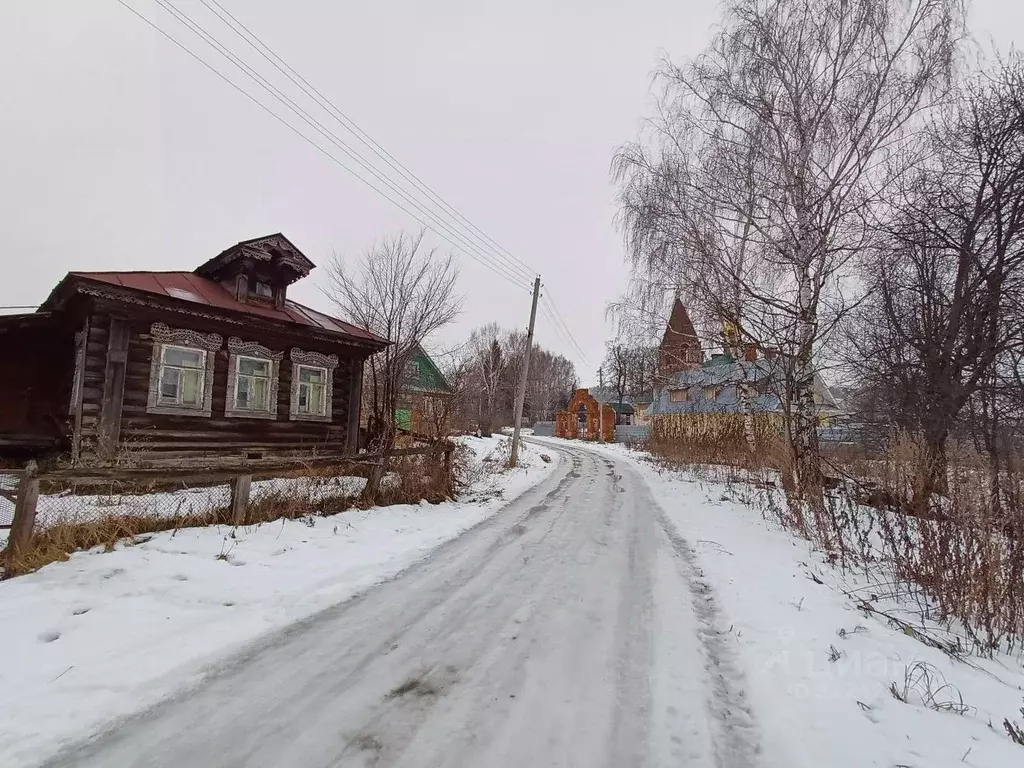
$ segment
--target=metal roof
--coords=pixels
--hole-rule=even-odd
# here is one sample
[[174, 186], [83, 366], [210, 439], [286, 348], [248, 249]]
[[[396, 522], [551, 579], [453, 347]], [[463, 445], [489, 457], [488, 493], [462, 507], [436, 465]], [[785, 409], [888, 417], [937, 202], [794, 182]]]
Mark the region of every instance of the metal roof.
[[[743, 410], [739, 389], [741, 383], [753, 384], [767, 380], [772, 381], [777, 377], [778, 362], [763, 358], [753, 361], [734, 361], [730, 358], [725, 361], [705, 365], [699, 369], [680, 372], [672, 376], [667, 384], [661, 389], [647, 413], [654, 415], [677, 413], [706, 413], [739, 412]], [[780, 398], [773, 393], [763, 393], [750, 397], [747, 402], [753, 412], [776, 412], [782, 409]], [[821, 396], [823, 402], [818, 407], [819, 411], [836, 407], [836, 402], [819, 375], [815, 373], [813, 385], [815, 393]], [[670, 390], [689, 389], [691, 393], [689, 400], [672, 402]], [[706, 397], [706, 387], [714, 387], [716, 396], [710, 399]]]
[[290, 323], [353, 337], [370, 342], [387, 343], [387, 341], [373, 333], [290, 300], [280, 310], [270, 304], [240, 302], [219, 283], [190, 272], [72, 272], [68, 275], [88, 280], [209, 306], [214, 308], [247, 314], [285, 323]]

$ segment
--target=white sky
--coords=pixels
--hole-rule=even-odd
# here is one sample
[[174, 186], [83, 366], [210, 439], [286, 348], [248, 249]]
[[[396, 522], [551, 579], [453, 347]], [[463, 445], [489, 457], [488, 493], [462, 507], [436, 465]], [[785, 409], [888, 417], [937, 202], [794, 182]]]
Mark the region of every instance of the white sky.
[[[614, 149], [637, 135], [642, 117], [651, 114], [651, 73], [662, 50], [680, 60], [704, 47], [718, 13], [716, 3], [663, 0], [399, 0], [356, 3], [345, 0], [219, 0], [225, 7], [402, 162], [499, 243], [539, 272], [588, 359], [588, 366], [555, 333], [545, 314], [538, 315], [538, 342], [573, 358], [585, 384], [594, 376], [609, 332], [603, 311], [626, 282], [621, 238], [614, 225], [614, 191], [607, 172]], [[353, 258], [383, 234], [419, 230], [417, 222], [353, 178], [112, 0], [4, 0], [0, 34], [0, 86], [4, 117], [0, 124], [0, 232], [4, 236], [0, 305], [37, 305], [68, 270], [190, 270], [236, 241], [281, 230], [322, 267], [334, 251]], [[484, 322], [526, 326], [530, 297], [461, 256], [464, 313], [437, 341], [453, 345]], [[294, 122], [298, 121], [152, 0], [124, 0]], [[972, 13], [974, 33], [1007, 47], [1024, 32], [1024, 4], [1014, 0], [977, 0]], [[273, 71], [196, 0], [172, 1], [267, 75]], [[329, 311], [321, 268], [292, 289], [296, 299]]]

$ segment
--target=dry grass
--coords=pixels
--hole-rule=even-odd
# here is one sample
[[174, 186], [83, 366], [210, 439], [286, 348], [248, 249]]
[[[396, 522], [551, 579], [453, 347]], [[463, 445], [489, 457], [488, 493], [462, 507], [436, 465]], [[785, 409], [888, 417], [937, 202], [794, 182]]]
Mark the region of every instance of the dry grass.
[[732, 485], [748, 484], [756, 490], [732, 495], [759, 505], [765, 515], [819, 545], [834, 563], [843, 567], [883, 566], [895, 579], [900, 593], [918, 595], [923, 617], [957, 625], [978, 651], [989, 653], [1001, 648], [1010, 651], [1024, 646], [1024, 480], [1019, 461], [1004, 462], [997, 474], [992, 471], [987, 458], [966, 446], [950, 447], [946, 494], [925, 496], [928, 455], [919, 437], [900, 435], [887, 446], [849, 446], [825, 452], [825, 468], [830, 480], [824, 509], [814, 510], [785, 494], [789, 454], [779, 439], [751, 454], [735, 425], [721, 430], [692, 429], [687, 440], [654, 436], [649, 449], [663, 465], [695, 471], [708, 479]]
[[649, 447], [654, 454], [666, 460], [689, 464], [714, 464], [756, 469], [772, 465], [777, 458], [780, 443], [778, 428], [770, 418], [761, 414], [753, 416], [751, 424], [754, 440], [753, 450], [748, 442], [743, 416], [739, 414], [673, 414], [655, 418], [652, 423]]
[[894, 698], [904, 703], [920, 704], [934, 710], [950, 712], [962, 715], [971, 710], [956, 687], [946, 681], [940, 670], [929, 664], [918, 661], [905, 668], [903, 684], [891, 683], [890, 692]]
[[[207, 497], [186, 506], [183, 501], [173, 513], [113, 511], [127, 498], [182, 488], [156, 483], [132, 489], [121, 484], [106, 488], [96, 497], [94, 488], [90, 489], [92, 511], [84, 510], [71, 488], [49, 489], [63, 492], [67, 511], [43, 524], [38, 523], [29, 547], [7, 559], [3, 576], [10, 577], [34, 571], [52, 562], [66, 560], [73, 552], [101, 547], [111, 550], [119, 542], [133, 543], [146, 534], [192, 527], [235, 524], [228, 506], [215, 504]], [[340, 482], [339, 469], [300, 469], [281, 477], [256, 479], [283, 480], [280, 488], [253, 488], [242, 525], [254, 525], [280, 519], [293, 519], [336, 514], [361, 505], [358, 492]], [[472, 480], [468, 449], [456, 450], [453, 462], [454, 483], [446, 477], [443, 459], [439, 456], [419, 456], [397, 457], [388, 462], [386, 478], [375, 503], [380, 505], [414, 503], [424, 500], [434, 503], [447, 499]], [[344, 478], [367, 474], [365, 465], [359, 473], [346, 465]]]

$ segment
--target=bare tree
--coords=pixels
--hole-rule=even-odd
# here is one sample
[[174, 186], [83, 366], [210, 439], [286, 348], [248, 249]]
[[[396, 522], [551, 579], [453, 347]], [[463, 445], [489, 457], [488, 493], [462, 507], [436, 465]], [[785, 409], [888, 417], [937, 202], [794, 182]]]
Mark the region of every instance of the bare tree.
[[793, 497], [810, 501], [816, 511], [822, 508], [822, 478], [817, 444], [814, 378], [824, 344], [850, 305], [843, 294], [853, 256], [870, 242], [872, 212], [890, 181], [883, 160], [950, 73], [964, 15], [959, 0], [851, 0], [819, 3], [808, 0], [728, 0], [720, 33], [704, 53], [683, 67], [666, 62], [660, 70], [665, 89], [656, 126], [657, 147], [628, 146], [617, 156], [613, 171], [622, 185], [622, 220], [632, 262], [646, 280], [638, 292], [641, 299], [662, 300], [665, 290], [681, 290], [706, 319], [728, 331], [726, 341], [781, 348], [789, 365], [781, 397], [791, 460], [786, 484]]
[[[511, 423], [515, 394], [525, 350], [525, 334], [517, 330], [506, 331], [492, 323], [473, 330], [466, 345], [470, 366], [466, 396], [463, 401], [463, 407], [469, 410], [483, 434], [489, 434], [499, 423], [506, 424]], [[523, 414], [533, 420], [553, 420], [555, 411], [565, 406], [576, 384], [575, 369], [571, 361], [535, 345], [532, 353]]]
[[631, 349], [619, 341], [606, 344], [606, 356], [602, 367], [612, 389], [616, 396], [616, 402], [621, 406], [628, 392], [629, 384], [634, 362], [634, 356]]
[[527, 385], [526, 412], [532, 421], [553, 421], [557, 411], [565, 408], [577, 383], [574, 365], [570, 360], [538, 346], [531, 355], [531, 364]]
[[357, 265], [349, 266], [336, 254], [330, 266], [330, 296], [348, 320], [389, 340], [390, 346], [370, 358], [364, 372], [364, 402], [369, 406], [370, 442], [373, 450], [391, 451], [396, 440], [395, 416], [404, 383], [417, 348], [433, 333], [453, 320], [459, 314], [461, 302], [455, 291], [458, 274], [451, 255], [440, 256], [435, 249], [425, 249], [422, 232], [416, 236], [400, 235], [386, 238], [364, 253]]
[[472, 332], [468, 343], [473, 371], [471, 388], [475, 390], [477, 405], [477, 420], [480, 431], [485, 436], [491, 436], [501, 399], [507, 361], [500, 343], [501, 329], [495, 322], [476, 329]]
[[865, 260], [862, 276], [873, 292], [852, 325], [854, 364], [867, 384], [883, 399], [886, 421], [922, 437], [928, 453], [920, 501], [945, 488], [947, 442], [965, 408], [971, 409], [970, 429], [993, 460], [993, 478], [998, 478], [998, 460], [1004, 432], [999, 423], [1009, 420], [1016, 390], [1017, 364], [1024, 352], [1024, 331], [1021, 324], [1024, 301], [1024, 60], [1015, 56], [963, 83], [928, 128], [925, 159], [906, 177], [884, 238]]
[[474, 360], [463, 348], [457, 352], [437, 354], [434, 359], [440, 361], [440, 370], [448, 385], [448, 391], [445, 396], [429, 398], [426, 416], [431, 436], [439, 440], [465, 429], [464, 419], [465, 405], [471, 391]]

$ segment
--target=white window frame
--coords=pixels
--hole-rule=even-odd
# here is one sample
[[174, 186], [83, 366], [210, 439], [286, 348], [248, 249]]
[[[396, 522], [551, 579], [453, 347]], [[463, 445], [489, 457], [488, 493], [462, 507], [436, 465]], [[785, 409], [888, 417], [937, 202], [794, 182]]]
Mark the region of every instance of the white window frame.
[[[208, 417], [212, 416], [212, 391], [213, 387], [215, 352], [222, 346], [223, 338], [217, 334], [205, 334], [188, 329], [172, 329], [162, 323], [156, 323], [151, 326], [152, 345], [150, 380], [147, 407], [147, 412], [152, 414], [181, 415]], [[203, 362], [200, 370], [200, 382], [201, 402], [197, 404], [170, 403], [163, 398], [161, 392], [165, 350], [171, 348], [201, 353]]]
[[[296, 412], [304, 416], [313, 416], [322, 417], [327, 415], [327, 400], [330, 394], [327, 389], [327, 384], [329, 377], [327, 368], [320, 366], [301, 364], [297, 364], [295, 370], [297, 381], [296, 385], [297, 395]], [[317, 412], [302, 409], [301, 401], [302, 397], [302, 390], [305, 385], [308, 389], [311, 383], [301, 381], [301, 374], [303, 370], [319, 372], [323, 374], [322, 382], [319, 384], [324, 387], [324, 394], [321, 411]], [[308, 406], [309, 397], [308, 392], [306, 397]]]
[[[197, 389], [201, 399], [205, 387], [207, 351], [201, 348], [177, 344], [160, 344], [160, 355], [157, 397], [157, 406], [180, 409], [196, 409], [202, 407], [202, 399], [197, 403], [185, 403], [180, 401], [182, 387], [179, 379], [177, 400], [166, 400], [162, 388], [165, 370], [169, 367], [175, 370], [193, 370], [197, 372], [199, 377]], [[187, 368], [183, 366], [169, 365], [166, 360], [167, 351], [177, 351], [189, 353], [197, 353], [200, 357], [200, 364], [193, 368]]]
[[[332, 407], [334, 389], [333, 384], [333, 374], [339, 363], [338, 355], [330, 355], [293, 348], [289, 354], [293, 364], [292, 368], [290, 408], [289, 419], [299, 421], [331, 422], [333, 418]], [[301, 368], [321, 370], [324, 374], [324, 401], [322, 413], [311, 413], [299, 410], [300, 372]]]
[[[237, 355], [234, 360], [235, 370], [235, 377], [233, 393], [235, 410], [257, 412], [270, 410], [269, 390], [273, 375], [272, 361], [262, 358], [245, 355]], [[250, 374], [244, 374], [245, 378], [266, 380], [266, 387], [265, 394], [267, 400], [262, 407], [243, 407], [239, 405], [239, 385], [242, 378], [241, 365], [243, 361], [251, 361], [257, 363], [266, 364], [266, 375]]]
[[[278, 418], [278, 399], [280, 372], [280, 362], [284, 355], [284, 352], [276, 352], [256, 342], [243, 340], [233, 336], [227, 341], [230, 353], [225, 404], [225, 416], [231, 418], [262, 419], [274, 420]], [[269, 376], [266, 409], [239, 408], [237, 400], [239, 366], [242, 358], [269, 362]]]

